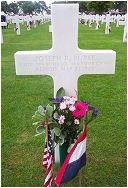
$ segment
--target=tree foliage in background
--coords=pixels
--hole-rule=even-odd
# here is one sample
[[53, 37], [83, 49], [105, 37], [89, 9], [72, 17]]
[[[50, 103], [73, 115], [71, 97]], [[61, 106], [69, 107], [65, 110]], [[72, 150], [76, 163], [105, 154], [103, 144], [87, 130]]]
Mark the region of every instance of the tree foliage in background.
[[88, 2], [81, 1], [77, 3], [79, 3], [79, 11], [82, 12], [88, 11], [88, 7], [87, 6]]
[[45, 2], [44, 1], [40, 1], [39, 0], [38, 5], [40, 8], [40, 12], [44, 11], [43, 10], [47, 11], [48, 7], [47, 7]]
[[6, 14], [8, 11], [8, 5], [6, 1], [2, 1], [1, 4], [1, 11], [5, 12]]
[[54, 1], [53, 4], [66, 4], [75, 3], [79, 3], [76, 1]]
[[114, 1], [112, 5], [112, 8], [116, 10], [117, 9], [118, 9], [122, 11], [127, 11], [127, 1]]
[[40, 13], [41, 12], [41, 8], [39, 3], [38, 2], [34, 2], [34, 10], [36, 13]]
[[[34, 5], [32, 1], [22, 1], [22, 4], [21, 2], [20, 7], [25, 14], [28, 14], [26, 13], [32, 14], [32, 13], [34, 10]], [[19, 3], [19, 2], [18, 1], [18, 3]]]
[[43, 1], [36, 2], [35, 0], [35, 2], [29, 1], [20, 1], [13, 3], [7, 4], [7, 2], [6, 1], [2, 1], [1, 4], [1, 10], [5, 12], [5, 13], [9, 12], [9, 13], [13, 12], [15, 14], [19, 12], [20, 9], [21, 11], [22, 9], [23, 13], [28, 14], [26, 13], [32, 14], [32, 12], [34, 12], [39, 13], [44, 11], [42, 10], [48, 11], [48, 7], [47, 7], [45, 2]]
[[109, 10], [107, 9], [112, 9], [110, 8], [117, 10], [115, 9], [119, 9], [119, 11], [125, 11], [126, 13], [127, 9], [127, 1], [85, 1], [87, 2], [83, 1], [79, 1], [81, 2], [77, 2], [79, 3], [80, 10], [81, 12], [90, 11], [88, 12], [93, 11], [95, 11], [97, 13], [102, 14], [103, 12]]
[[14, 12], [12, 13], [17, 14], [19, 10], [18, 5], [17, 3], [10, 3], [8, 6], [8, 12]]
[[[86, 11], [90, 12], [95, 11], [97, 13], [101, 14], [105, 11], [112, 8], [115, 9], [119, 9], [119, 11], [126, 11], [127, 9], [127, 1], [93, 1], [56, 1], [53, 3], [79, 3], [79, 8], [80, 12], [86, 12]], [[43, 1], [34, 2], [30, 1], [19, 1], [14, 3], [10, 3], [9, 6], [6, 1], [2, 1], [1, 4], [1, 10], [5, 12], [5, 13], [9, 12], [18, 13], [19, 10], [22, 10], [24, 14], [28, 13], [32, 14], [32, 12], [39, 13], [41, 12], [42, 14], [43, 10], [44, 10], [48, 12], [48, 7], [47, 7], [45, 2]]]
[[87, 2], [87, 6], [88, 10], [93, 11], [94, 11], [99, 14], [101, 14], [106, 11], [112, 7], [112, 2], [110, 1], [89, 1], [91, 2]]

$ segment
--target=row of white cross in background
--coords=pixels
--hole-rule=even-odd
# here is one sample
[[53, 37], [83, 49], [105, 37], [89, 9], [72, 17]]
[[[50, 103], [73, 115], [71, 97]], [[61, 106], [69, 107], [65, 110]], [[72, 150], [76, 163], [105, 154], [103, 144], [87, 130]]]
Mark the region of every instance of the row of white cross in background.
[[111, 14], [101, 15], [97, 14], [95, 15], [91, 15], [81, 14], [83, 15], [79, 15], [79, 19], [83, 19], [85, 22], [85, 24], [86, 26], [88, 21], [94, 22], [95, 20], [99, 22], [101, 21], [102, 25], [105, 21], [106, 23], [106, 19], [109, 19], [110, 22], [116, 23], [117, 28], [119, 25], [125, 25], [124, 20], [125, 22], [125, 15], [123, 15], [121, 16], [120, 14], [116, 15], [109, 15]]
[[[114, 23], [116, 23], [116, 27], [119, 27], [119, 25], [124, 25], [124, 31], [123, 38], [123, 42], [127, 42], [127, 15], [119, 15], [115, 16], [117, 15], [112, 15], [112, 16], [109, 14], [100, 16], [99, 14], [94, 15], [90, 15], [82, 14], [83, 15], [79, 15], [79, 22], [83, 23], [84, 24], [90, 26], [88, 27], [92, 27], [92, 23], [96, 22], [96, 29], [97, 31], [100, 27], [100, 22], [102, 25], [105, 21], [106, 24], [105, 29], [105, 34], [109, 34], [109, 33], [111, 29], [111, 25], [112, 21]], [[52, 32], [52, 27], [50, 24], [49, 28], [49, 32]]]
[[[123, 42], [127, 42], [127, 15], [122, 15], [122, 16], [118, 14], [119, 15], [114, 15], [110, 16], [110, 14], [100, 16], [99, 14], [94, 15], [90, 15], [82, 14], [83, 15], [79, 15], [79, 21], [84, 22], [84, 24], [90, 26], [88, 27], [92, 27], [92, 23], [95, 22], [96, 22], [96, 29], [99, 29], [100, 27], [100, 21], [102, 25], [106, 21], [105, 34], [109, 34], [111, 27], [110, 23], [116, 23], [116, 27], [119, 27], [119, 25], [124, 25], [124, 31], [123, 38]], [[28, 31], [29, 31], [31, 27], [31, 23], [33, 22], [33, 25], [36, 29], [36, 22], [38, 22], [38, 24], [42, 23], [42, 24], [51, 20], [51, 15], [31, 15], [22, 16], [16, 15], [12, 15], [14, 16], [6, 16], [6, 18], [7, 22], [3, 22], [2, 21], [1, 26], [6, 26], [10, 24], [15, 23], [15, 27], [14, 30], [18, 36], [19, 35], [21, 34], [20, 29], [20, 23], [24, 24], [25, 21], [26, 23], [26, 27]], [[1, 33], [1, 43], [3, 43], [3, 39], [2, 32]], [[49, 32], [52, 32], [52, 26], [49, 27]]]
[[123, 38], [123, 42], [127, 42], [127, 13], [126, 15], [122, 15], [122, 17], [120, 14], [116, 15], [112, 15], [108, 14], [100, 16], [99, 14], [93, 15], [88, 15], [84, 14], [79, 16], [79, 20], [81, 20], [86, 25], [88, 24], [89, 27], [92, 27], [92, 24], [95, 20], [96, 22], [96, 29], [98, 30], [100, 27], [100, 21], [102, 25], [105, 21], [106, 22], [105, 33], [105, 34], [109, 34], [109, 33], [111, 29], [111, 23], [116, 23], [116, 27], [119, 27], [119, 25], [124, 25], [124, 31]]
[[22, 16], [16, 15], [14, 16], [8, 16], [6, 17], [7, 21], [8, 24], [15, 23], [16, 25], [17, 31], [16, 29], [16, 34], [19, 35], [20, 35], [20, 25], [19, 25], [20, 23], [24, 24], [24, 22], [26, 22], [27, 30], [30, 30], [30, 24], [32, 21], [35, 28], [36, 26], [36, 22], [39, 21], [37, 22], [42, 22], [42, 24], [48, 21], [50, 21], [51, 17], [50, 19], [50, 15], [44, 15], [46, 16], [42, 15], [30, 15]]
[[[122, 16], [118, 14], [119, 15], [114, 15], [110, 16], [109, 14], [100, 16], [99, 14], [94, 15], [90, 15], [82, 14], [83, 15], [79, 15], [79, 20], [84, 21], [85, 26], [86, 25], [88, 24], [89, 27], [92, 27], [92, 24], [95, 20], [96, 22], [96, 29], [99, 29], [100, 25], [100, 21], [102, 25], [105, 21], [106, 22], [105, 33], [105, 34], [109, 34], [111, 28], [110, 24], [111, 22], [116, 23], [116, 27], [119, 27], [119, 25], [123, 25], [125, 26], [124, 29], [123, 42], [126, 42], [127, 40], [127, 35], [126, 31], [127, 23], [127, 15], [122, 15]], [[24, 22], [26, 22], [27, 30], [30, 30], [30, 24], [32, 21], [35, 28], [37, 20], [39, 25], [41, 21], [42, 23], [44, 23], [51, 20], [51, 16], [49, 15], [30, 15], [22, 16], [16, 15], [14, 16], [8, 16], [6, 17], [7, 23], [2, 23], [1, 26], [6, 26], [8, 22], [8, 24], [15, 23], [15, 27], [14, 29], [17, 35], [20, 35], [20, 23], [24, 24]], [[3, 43], [3, 37], [1, 34], [1, 43]], [[50, 25], [49, 32], [52, 32], [52, 28]]]
[[[14, 30], [18, 36], [19, 35], [21, 34], [20, 29], [20, 23], [22, 24], [26, 23], [26, 27], [28, 31], [29, 31], [31, 27], [31, 25], [32, 21], [34, 26], [36, 29], [36, 23], [37, 21], [39, 25], [41, 21], [42, 25], [43, 24], [51, 20], [51, 19], [50, 15], [41, 15], [35, 16], [37, 15], [30, 16], [32, 15], [21, 16], [17, 15], [9, 16], [10, 15], [6, 16], [6, 22], [1, 22], [1, 26], [7, 26], [7, 24], [9, 28], [9, 24], [15, 24], [15, 26]], [[3, 39], [2, 30], [1, 31], [1, 43], [3, 43]]]

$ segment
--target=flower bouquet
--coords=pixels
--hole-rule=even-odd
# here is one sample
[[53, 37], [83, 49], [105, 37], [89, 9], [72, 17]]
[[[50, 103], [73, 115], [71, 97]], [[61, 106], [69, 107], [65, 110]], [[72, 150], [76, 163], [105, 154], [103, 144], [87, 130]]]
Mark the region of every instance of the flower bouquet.
[[[98, 114], [98, 110], [92, 106], [90, 106], [84, 101], [78, 101], [76, 97], [74, 96], [65, 96], [65, 92], [63, 88], [60, 88], [57, 93], [56, 98], [50, 99], [50, 103], [46, 106], [39, 106], [38, 109], [32, 117], [34, 121], [33, 125], [37, 125], [36, 132], [37, 132], [36, 136], [45, 133], [46, 125], [47, 127], [47, 124], [51, 131], [52, 138], [53, 144], [54, 142], [56, 146], [58, 143], [61, 147], [65, 145], [66, 143], [67, 148], [67, 152], [69, 152], [76, 141], [83, 130], [83, 121], [87, 120], [86, 121], [86, 126], [94, 119], [96, 118]], [[90, 115], [89, 111], [93, 111]]]

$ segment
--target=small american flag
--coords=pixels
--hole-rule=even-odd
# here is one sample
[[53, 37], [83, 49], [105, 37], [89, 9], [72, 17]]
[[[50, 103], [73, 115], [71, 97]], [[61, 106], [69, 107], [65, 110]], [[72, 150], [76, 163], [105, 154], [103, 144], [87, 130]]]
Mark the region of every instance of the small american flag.
[[51, 187], [52, 179], [52, 157], [53, 159], [52, 154], [53, 156], [52, 144], [51, 131], [48, 127], [48, 139], [46, 140], [44, 152], [43, 163], [43, 165], [46, 169], [46, 176], [44, 184], [45, 187]]

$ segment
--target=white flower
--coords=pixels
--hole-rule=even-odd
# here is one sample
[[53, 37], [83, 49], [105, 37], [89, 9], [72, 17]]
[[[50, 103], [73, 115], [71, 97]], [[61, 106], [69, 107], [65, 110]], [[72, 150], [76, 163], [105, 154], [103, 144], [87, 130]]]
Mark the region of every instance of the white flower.
[[78, 119], [75, 119], [74, 122], [75, 124], [79, 125], [79, 123], [80, 123]]
[[75, 104], [76, 100], [77, 100], [75, 96], [74, 98], [73, 95], [70, 99], [70, 104], [73, 104], [71, 105]]
[[62, 110], [66, 109], [66, 103], [65, 102], [61, 102], [60, 105], [60, 109]]
[[76, 106], [71, 105], [69, 108], [69, 110], [73, 112], [76, 108], [74, 107]]
[[66, 100], [70, 100], [70, 97], [68, 96], [64, 96], [62, 97]]
[[59, 118], [59, 124], [64, 124], [65, 116], [61, 115]]

